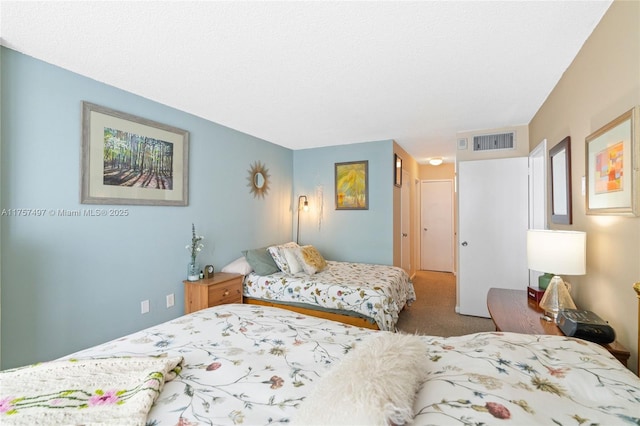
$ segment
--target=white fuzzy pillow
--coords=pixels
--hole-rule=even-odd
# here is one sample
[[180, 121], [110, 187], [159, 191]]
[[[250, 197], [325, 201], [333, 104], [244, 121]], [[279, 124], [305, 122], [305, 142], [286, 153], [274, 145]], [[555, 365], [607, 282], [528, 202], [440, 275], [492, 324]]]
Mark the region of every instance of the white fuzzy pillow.
[[425, 379], [427, 348], [419, 336], [381, 332], [359, 344], [336, 365], [332, 367], [300, 405], [292, 423], [298, 425], [401, 425], [411, 423], [413, 419], [413, 403], [417, 392]]

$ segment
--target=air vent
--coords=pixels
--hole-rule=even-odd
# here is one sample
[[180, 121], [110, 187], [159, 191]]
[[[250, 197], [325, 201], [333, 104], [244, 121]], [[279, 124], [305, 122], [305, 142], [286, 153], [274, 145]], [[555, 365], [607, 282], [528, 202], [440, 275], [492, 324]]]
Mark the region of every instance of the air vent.
[[473, 136], [473, 151], [499, 150], [508, 149], [513, 149], [515, 140], [515, 132], [509, 132], [507, 133], [492, 134]]

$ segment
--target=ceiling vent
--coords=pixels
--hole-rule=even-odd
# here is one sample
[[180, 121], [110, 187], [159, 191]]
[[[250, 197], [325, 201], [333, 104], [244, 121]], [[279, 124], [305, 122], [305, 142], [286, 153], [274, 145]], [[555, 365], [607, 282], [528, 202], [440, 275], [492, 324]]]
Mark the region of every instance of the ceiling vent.
[[509, 149], [513, 149], [515, 145], [515, 132], [509, 132], [505, 133], [502, 133], [473, 136], [473, 151], [500, 150]]

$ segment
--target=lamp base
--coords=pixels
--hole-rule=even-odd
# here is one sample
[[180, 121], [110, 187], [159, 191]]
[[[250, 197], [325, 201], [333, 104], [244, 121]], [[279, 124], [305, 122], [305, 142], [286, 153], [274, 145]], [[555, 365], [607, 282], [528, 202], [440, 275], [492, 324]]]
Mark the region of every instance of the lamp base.
[[559, 276], [555, 276], [552, 278], [538, 306], [544, 311], [545, 316], [549, 316], [553, 321], [557, 323], [558, 314], [561, 309], [576, 309], [575, 305], [565, 284]]

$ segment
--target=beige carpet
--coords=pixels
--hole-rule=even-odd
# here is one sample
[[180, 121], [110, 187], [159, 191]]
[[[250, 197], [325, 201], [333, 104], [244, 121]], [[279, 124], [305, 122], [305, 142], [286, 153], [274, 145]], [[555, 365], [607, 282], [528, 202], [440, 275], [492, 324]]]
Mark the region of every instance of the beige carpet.
[[400, 313], [397, 325], [398, 329], [403, 332], [439, 336], [453, 336], [485, 331], [494, 331], [495, 327], [491, 319], [462, 315], [455, 313], [456, 297], [456, 278], [453, 274], [447, 273], [427, 271], [418, 271], [413, 281], [417, 299], [411, 306], [407, 307]]

